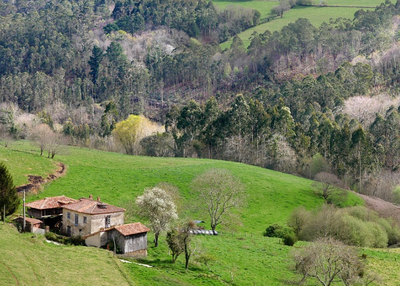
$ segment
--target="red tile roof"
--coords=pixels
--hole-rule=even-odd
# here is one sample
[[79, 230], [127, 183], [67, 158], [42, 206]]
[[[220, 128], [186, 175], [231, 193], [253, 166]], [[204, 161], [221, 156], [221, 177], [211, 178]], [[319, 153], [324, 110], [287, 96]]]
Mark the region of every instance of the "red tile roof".
[[119, 226], [116, 226], [115, 229], [123, 235], [126, 236], [147, 232], [151, 231], [145, 226], [139, 222], [137, 222], [135, 223], [127, 224]]
[[63, 196], [55, 196], [57, 197], [52, 197], [46, 198], [28, 203], [27, 202], [26, 207], [28, 207], [41, 210], [47, 209], [60, 208], [64, 205], [74, 203], [79, 201], [77, 200]]
[[[26, 217], [25, 219], [26, 221], [27, 222], [31, 224], [40, 224], [44, 223], [40, 220], [33, 218]], [[23, 221], [23, 217], [19, 217], [14, 220]]]
[[121, 212], [125, 212], [125, 209], [94, 200], [85, 198], [81, 198], [80, 200], [75, 203], [62, 206], [65, 209], [81, 213], [94, 215], [97, 214], [103, 214]]

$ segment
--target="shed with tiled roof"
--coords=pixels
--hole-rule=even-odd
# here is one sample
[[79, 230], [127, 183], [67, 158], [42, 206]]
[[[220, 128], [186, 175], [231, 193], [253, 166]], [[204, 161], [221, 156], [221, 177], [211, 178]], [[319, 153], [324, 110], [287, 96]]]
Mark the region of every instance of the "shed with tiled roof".
[[[25, 231], [34, 232], [36, 232], [36, 229], [43, 229], [44, 232], [44, 223], [40, 220], [33, 218], [26, 217], [25, 220], [26, 226]], [[21, 227], [22, 227], [24, 218], [22, 217], [18, 217], [13, 221], [16, 223]]]
[[147, 256], [147, 233], [151, 230], [139, 222], [134, 223], [118, 226], [111, 230], [112, 234], [123, 254], [127, 254], [139, 256]]

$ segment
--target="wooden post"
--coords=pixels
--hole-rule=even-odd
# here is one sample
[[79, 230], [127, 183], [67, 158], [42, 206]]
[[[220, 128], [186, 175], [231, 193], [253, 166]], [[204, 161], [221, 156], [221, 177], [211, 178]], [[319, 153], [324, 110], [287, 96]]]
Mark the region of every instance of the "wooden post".
[[26, 226], [26, 221], [25, 206], [25, 191], [24, 189], [23, 200], [23, 232], [25, 232]]
[[5, 203], [3, 206], [3, 226], [5, 223]]

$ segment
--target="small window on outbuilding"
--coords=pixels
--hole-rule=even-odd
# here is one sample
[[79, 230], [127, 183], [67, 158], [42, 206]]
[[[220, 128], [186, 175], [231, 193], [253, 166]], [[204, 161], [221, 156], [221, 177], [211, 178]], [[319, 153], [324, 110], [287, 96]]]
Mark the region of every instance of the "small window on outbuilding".
[[87, 217], [85, 215], [83, 218], [83, 223], [87, 223]]
[[79, 215], [77, 214], [75, 214], [75, 226], [77, 226], [79, 221]]
[[67, 212], [67, 219], [70, 219], [71, 217], [71, 216], [70, 212]]

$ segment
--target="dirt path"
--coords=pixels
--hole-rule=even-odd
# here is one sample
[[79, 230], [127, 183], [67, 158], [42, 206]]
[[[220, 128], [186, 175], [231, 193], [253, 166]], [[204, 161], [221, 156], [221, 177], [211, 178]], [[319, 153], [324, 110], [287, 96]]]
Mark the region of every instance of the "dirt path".
[[20, 285], [19, 281], [15, 275], [8, 266], [9, 265], [7, 265], [3, 262], [2, 262], [11, 274], [13, 277], [16, 283], [16, 285]]
[[379, 214], [384, 217], [391, 217], [400, 223], [400, 206], [398, 206], [392, 203], [383, 200], [379, 198], [367, 196], [366, 195], [358, 194], [361, 198], [363, 198], [366, 203], [366, 206], [377, 212]]
[[22, 192], [25, 190], [26, 192], [30, 192], [36, 194], [40, 188], [42, 184], [44, 184], [64, 175], [65, 175], [66, 171], [66, 165], [60, 162], [56, 164], [59, 166], [54, 174], [49, 174], [47, 178], [44, 178], [40, 176], [28, 175], [28, 179], [29, 183], [24, 185], [20, 186], [17, 187], [17, 192]]

